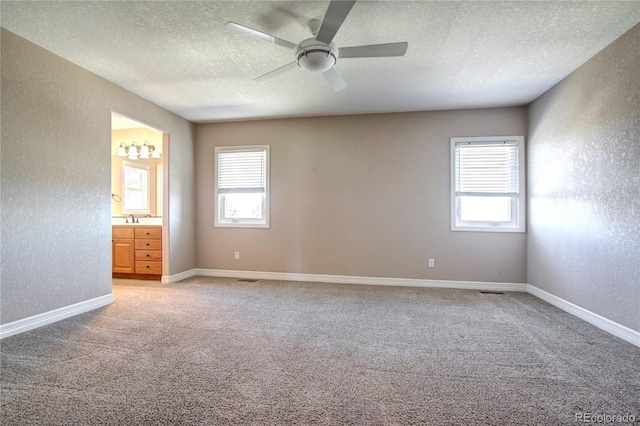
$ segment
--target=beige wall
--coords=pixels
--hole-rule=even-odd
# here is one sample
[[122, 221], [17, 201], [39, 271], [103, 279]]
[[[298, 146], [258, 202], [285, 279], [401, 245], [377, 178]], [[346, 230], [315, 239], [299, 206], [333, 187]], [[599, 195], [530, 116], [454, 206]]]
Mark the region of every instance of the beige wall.
[[536, 287], [627, 327], [640, 331], [640, 63], [640, 25], [637, 25], [590, 60], [532, 104], [529, 109], [529, 182], [530, 214], [528, 248], [528, 282]]
[[0, 235], [1, 239], [0, 274], [0, 322], [4, 324], [111, 293], [111, 112], [115, 111], [170, 133], [170, 141], [165, 147], [165, 162], [168, 158], [171, 185], [169, 189], [169, 232], [170, 256], [169, 273], [174, 274], [195, 268], [195, 250], [193, 144], [193, 124], [3, 29], [1, 35], [1, 139], [0, 180], [1, 188]]
[[[526, 283], [526, 234], [450, 232], [449, 138], [459, 136], [525, 135], [526, 131], [525, 108], [494, 109], [353, 116], [290, 119], [198, 125], [196, 129], [197, 213], [197, 263], [199, 268], [339, 275]], [[271, 229], [214, 228], [214, 146], [269, 144], [271, 160]], [[436, 258], [436, 269], [428, 269], [428, 258]], [[241, 251], [240, 260], [234, 260], [233, 251]]]

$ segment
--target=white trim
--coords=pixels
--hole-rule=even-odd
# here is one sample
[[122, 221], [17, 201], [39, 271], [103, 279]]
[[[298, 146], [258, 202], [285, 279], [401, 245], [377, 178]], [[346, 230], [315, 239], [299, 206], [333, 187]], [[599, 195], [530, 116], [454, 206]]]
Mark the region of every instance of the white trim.
[[[270, 228], [270, 145], [265, 145], [226, 146], [215, 147], [215, 165], [214, 194], [216, 207], [214, 217], [214, 227], [244, 228], [249, 228], [266, 229]], [[243, 219], [235, 220], [223, 218], [224, 202], [220, 198], [225, 194], [220, 192], [218, 187], [219, 181], [219, 154], [222, 152], [241, 152], [240, 151], [265, 152], [265, 172], [263, 217], [260, 219]]]
[[273, 272], [203, 269], [195, 269], [193, 275], [218, 277], [296, 281], [371, 285], [445, 288], [497, 291], [512, 291], [527, 292], [527, 283], [472, 282], [468, 281], [455, 281], [399, 278], [370, 277], [335, 275], [308, 274]]
[[[450, 216], [451, 220], [450, 227], [450, 231], [475, 232], [479, 232], [524, 233], [526, 229], [526, 172], [525, 145], [524, 136], [493, 136], [489, 137], [454, 137], [450, 138]], [[462, 222], [459, 217], [459, 211], [460, 207], [456, 193], [456, 163], [455, 158], [456, 146], [462, 142], [471, 144], [494, 143], [500, 143], [507, 142], [512, 143], [518, 148], [518, 191], [517, 195], [512, 195], [512, 221], [508, 223], [502, 223], [494, 225], [489, 222], [477, 222], [473, 224], [469, 222]]]
[[[527, 292], [554, 306], [640, 348], [640, 332], [631, 329], [592, 312], [529, 284], [521, 283], [505, 283], [393, 278], [309, 274], [251, 271], [225, 270], [195, 268], [172, 275], [163, 275], [160, 283], [167, 284], [176, 283], [182, 280], [196, 276], [296, 281], [372, 285], [418, 287], [431, 288], [449, 288], [475, 290]], [[113, 303], [113, 293], [9, 323], [0, 326], [0, 339], [37, 328], [48, 324], [105, 306]]]
[[172, 275], [163, 275], [161, 278], [161, 284], [168, 284], [175, 283], [194, 276], [197, 276], [197, 269], [193, 269], [185, 271]]
[[592, 312], [536, 287], [532, 285], [528, 284], [527, 288], [527, 292], [589, 323], [597, 327], [640, 348], [640, 332], [631, 329]]
[[437, 280], [394, 278], [327, 275], [252, 271], [225, 270], [196, 268], [182, 273], [167, 277], [167, 282], [174, 283], [193, 276], [207, 276], [216, 277], [276, 280], [373, 285], [423, 287], [428, 288], [451, 288], [473, 290], [504, 291], [527, 292], [599, 328], [640, 348], [640, 332], [631, 329], [571, 303], [529, 284], [523, 283], [506, 283]]
[[114, 302], [113, 293], [109, 294], [81, 302], [39, 314], [23, 319], [0, 325], [0, 339], [31, 330], [80, 314], [109, 305]]

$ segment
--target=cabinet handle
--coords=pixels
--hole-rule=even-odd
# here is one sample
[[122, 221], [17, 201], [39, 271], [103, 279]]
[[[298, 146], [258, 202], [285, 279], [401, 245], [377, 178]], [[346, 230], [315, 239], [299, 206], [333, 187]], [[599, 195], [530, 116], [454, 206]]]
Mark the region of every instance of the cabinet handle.
[[149, 268], [149, 265], [146, 265], [146, 268]]
[[149, 231], [148, 233], [147, 231], [146, 235], [150, 235]]
[[146, 257], [150, 257], [150, 255], [148, 254], [146, 254]]
[[146, 246], [149, 246], [151, 244], [147, 243], [146, 242]]

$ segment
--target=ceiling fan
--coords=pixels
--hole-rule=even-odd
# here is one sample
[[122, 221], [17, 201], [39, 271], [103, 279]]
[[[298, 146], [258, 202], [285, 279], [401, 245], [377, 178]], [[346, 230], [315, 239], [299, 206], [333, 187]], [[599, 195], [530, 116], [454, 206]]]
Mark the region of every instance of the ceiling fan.
[[332, 41], [356, 1], [332, 0], [322, 21], [315, 19], [310, 20], [307, 25], [313, 36], [296, 44], [266, 33], [229, 21], [224, 27], [229, 31], [237, 32], [295, 51], [295, 60], [287, 64], [254, 79], [256, 82], [274, 77], [298, 66], [304, 70], [323, 74], [334, 91], [338, 91], [346, 88], [346, 83], [334, 67], [339, 58], [392, 57], [405, 55], [408, 46], [407, 42], [390, 43], [347, 47], [337, 47]]

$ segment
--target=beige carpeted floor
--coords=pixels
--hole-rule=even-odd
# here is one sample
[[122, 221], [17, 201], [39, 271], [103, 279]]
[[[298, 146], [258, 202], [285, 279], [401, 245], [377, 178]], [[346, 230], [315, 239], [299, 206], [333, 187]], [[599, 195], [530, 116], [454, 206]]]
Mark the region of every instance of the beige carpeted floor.
[[612, 336], [526, 293], [483, 294], [478, 291], [260, 281], [254, 283], [235, 280], [197, 277], [170, 285], [142, 281], [114, 280], [115, 304], [1, 341], [1, 425], [53, 425], [242, 424], [475, 425], [576, 424], [576, 415], [634, 416], [640, 422], [640, 349]]

